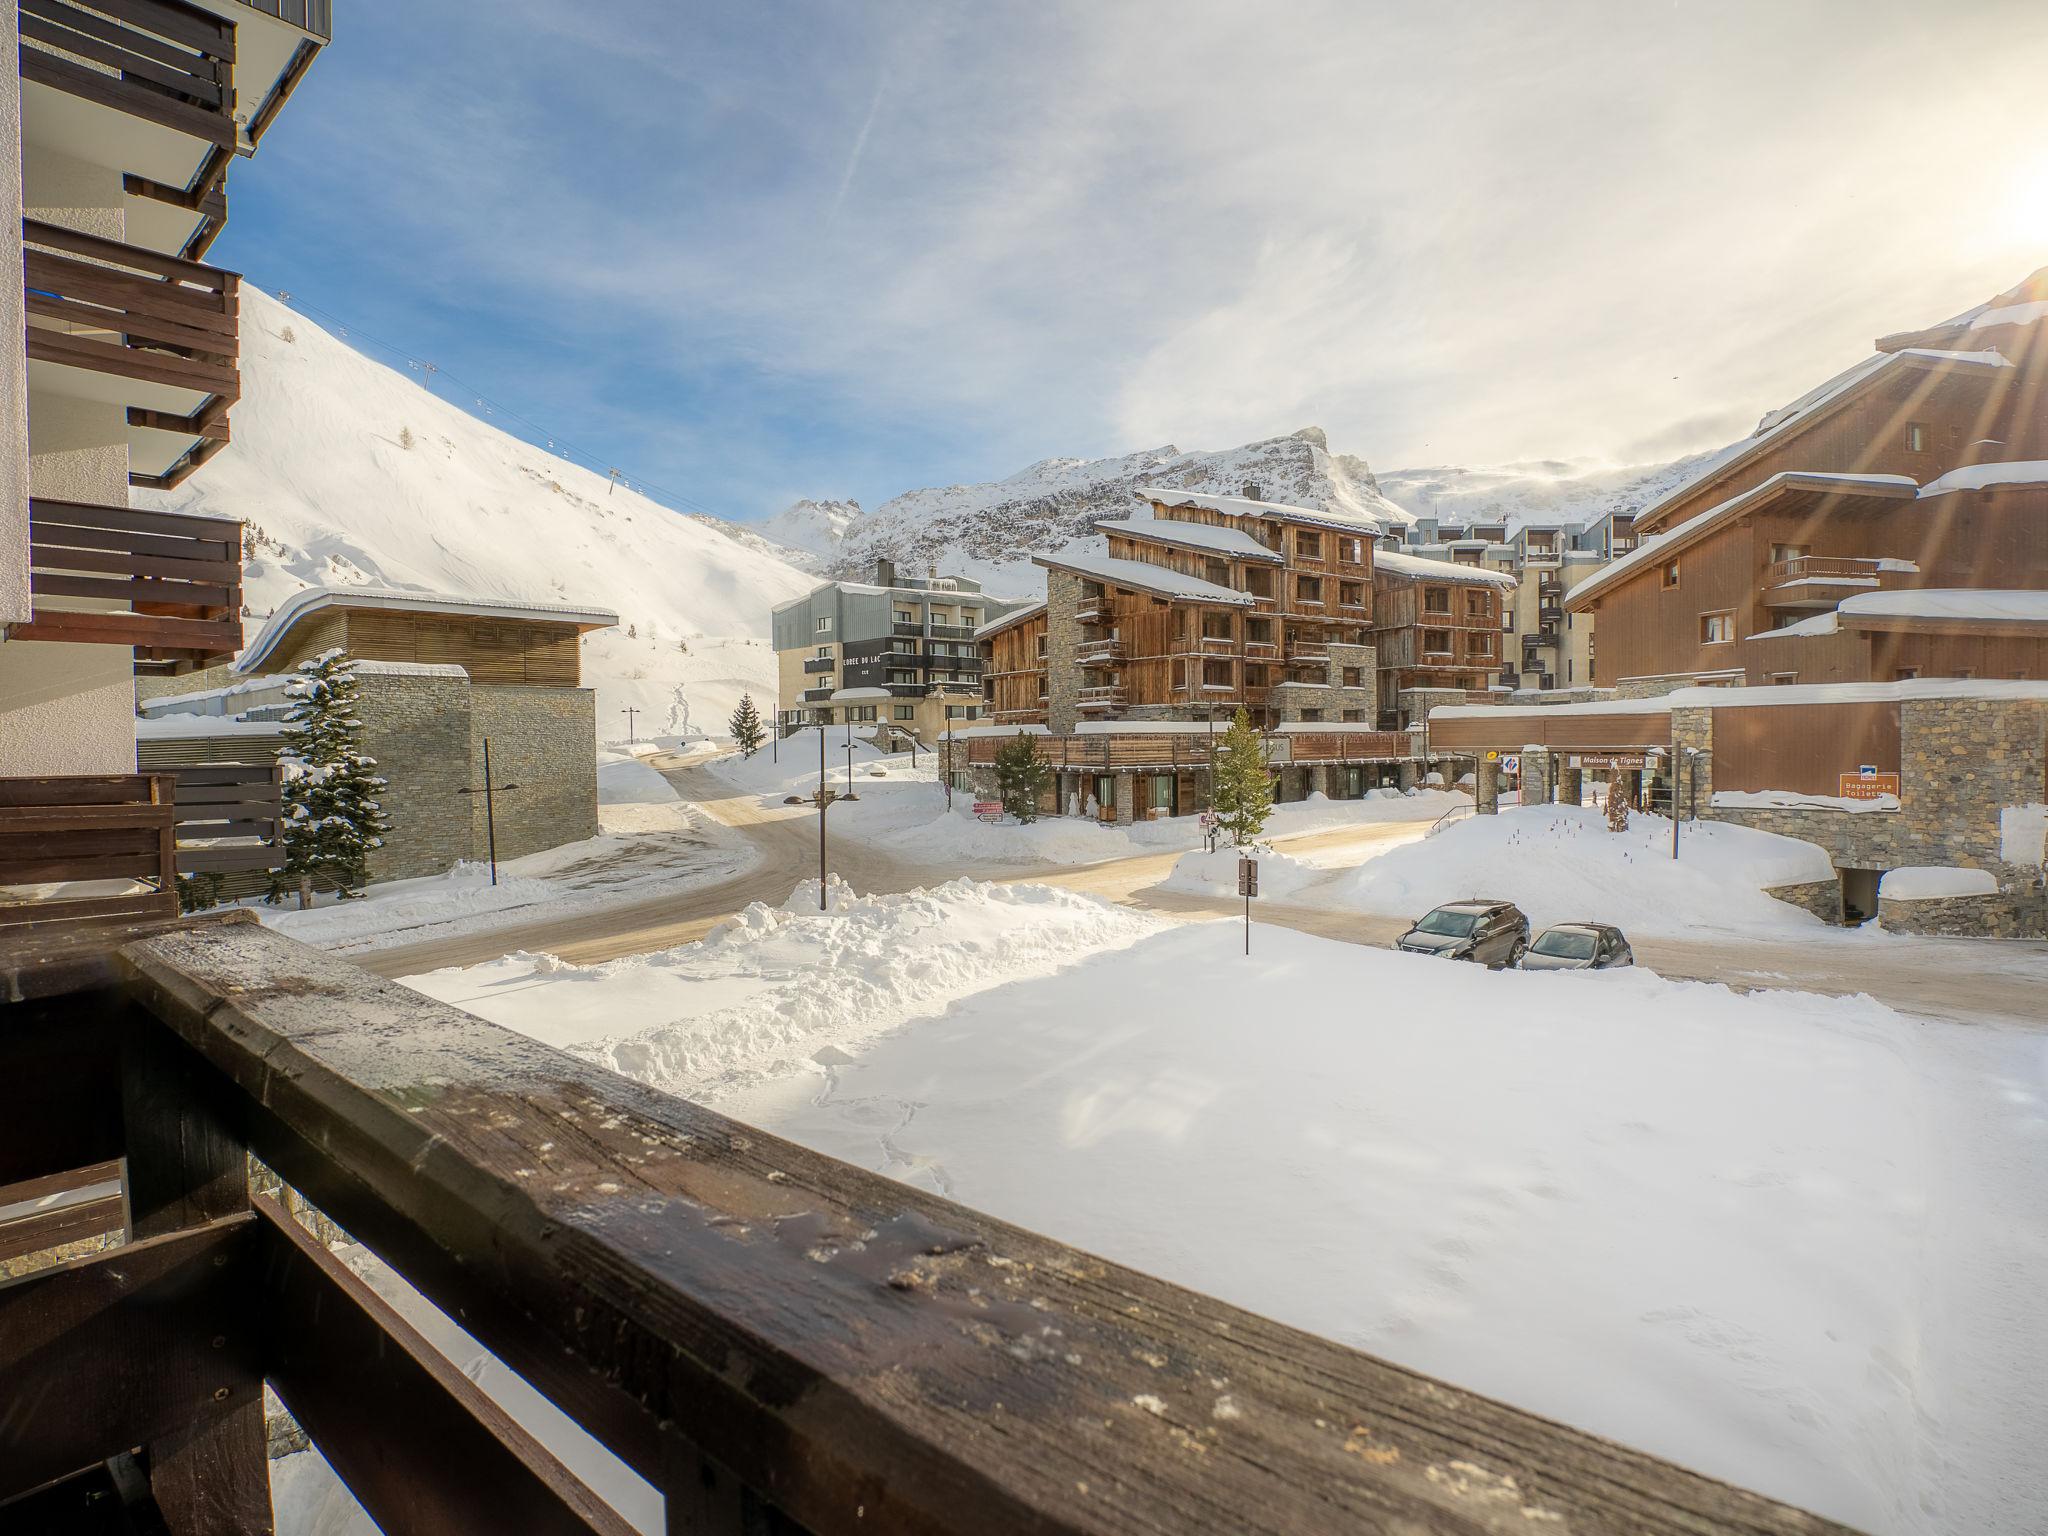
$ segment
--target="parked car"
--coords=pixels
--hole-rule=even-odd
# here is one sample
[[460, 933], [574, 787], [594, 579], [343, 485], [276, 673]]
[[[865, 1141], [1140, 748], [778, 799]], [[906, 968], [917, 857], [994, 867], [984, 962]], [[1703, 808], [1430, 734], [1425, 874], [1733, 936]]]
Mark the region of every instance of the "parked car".
[[1472, 961], [1492, 967], [1515, 967], [1529, 945], [1530, 925], [1525, 915], [1510, 902], [1482, 899], [1448, 903], [1426, 914], [1395, 942], [1398, 950]]
[[1611, 925], [1594, 922], [1575, 922], [1551, 926], [1536, 938], [1520, 961], [1523, 970], [1605, 969], [1634, 965], [1632, 951], [1623, 931]]

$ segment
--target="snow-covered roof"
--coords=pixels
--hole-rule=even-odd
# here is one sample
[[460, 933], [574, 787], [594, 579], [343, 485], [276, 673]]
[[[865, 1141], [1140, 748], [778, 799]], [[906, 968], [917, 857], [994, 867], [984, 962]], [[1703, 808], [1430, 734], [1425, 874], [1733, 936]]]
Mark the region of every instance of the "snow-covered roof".
[[1160, 518], [1105, 519], [1095, 525], [1096, 531], [1148, 538], [1169, 544], [1274, 564], [1284, 564], [1284, 557], [1236, 527], [1192, 523]]
[[2048, 487], [2048, 461], [2032, 460], [1983, 463], [1956, 468], [1926, 483], [1918, 493], [1924, 498], [1960, 491], [1985, 489], [1995, 486]]
[[1907, 475], [1789, 471], [1775, 474], [1759, 484], [1710, 507], [1665, 532], [1645, 535], [1635, 548], [1593, 573], [1566, 593], [1564, 607], [1574, 612], [1583, 610], [1591, 598], [1617, 585], [1622, 579], [1649, 566], [1659, 564], [1718, 525], [1781, 491], [1803, 491], [1907, 499], [1917, 495], [1920, 487]]
[[1947, 899], [1996, 894], [1999, 888], [1996, 876], [1989, 870], [1951, 866], [1903, 866], [1886, 871], [1880, 879], [1879, 894], [1882, 899], [1899, 900]]
[[203, 738], [270, 737], [281, 735], [285, 727], [281, 721], [245, 720], [239, 717], [191, 713], [175, 713], [159, 716], [138, 718], [135, 722], [136, 739], [146, 741]]
[[1373, 554], [1373, 569], [1418, 580], [1487, 585], [1510, 589], [1518, 585], [1517, 577], [1510, 573], [1393, 551], [1379, 550]]
[[1860, 594], [1843, 600], [1835, 613], [1844, 620], [1867, 619], [1905, 618], [1990, 623], [2048, 624], [2048, 590], [1924, 588]]
[[1988, 375], [2013, 367], [1998, 351], [1954, 351], [1916, 347], [1872, 354], [1784, 407], [1764, 415], [1753, 435], [1704, 463], [1698, 472], [1637, 514], [1637, 526], [1654, 522], [1672, 507], [1685, 501], [1702, 483], [1754, 457], [1773, 444], [1787, 426], [1812, 418], [1823, 408], [1839, 402], [1880, 377], [1902, 367], [1963, 369]]
[[327, 608], [362, 609], [458, 615], [555, 623], [570, 623], [584, 631], [612, 626], [620, 622], [617, 612], [588, 606], [493, 598], [472, 595], [406, 591], [365, 587], [310, 587], [294, 594], [279, 605], [233, 665], [236, 672], [255, 673], [291, 628], [307, 615]]
[[1932, 678], [1879, 682], [1765, 686], [1690, 687], [1653, 697], [1519, 708], [1512, 705], [1441, 705], [1430, 710], [1429, 720], [1478, 719], [1493, 721], [1663, 713], [1680, 708], [1782, 707], [1865, 702], [1895, 702], [1958, 698], [1997, 700], [2048, 700], [2048, 681]]
[[974, 637], [978, 640], [988, 638], [1017, 624], [1042, 615], [1047, 605], [1042, 599], [1025, 605], [983, 624], [976, 629]]
[[2048, 268], [2041, 268], [2015, 286], [1947, 320], [1925, 329], [1895, 333], [1878, 339], [1877, 347], [1889, 351], [1908, 344], [1940, 341], [1995, 327], [2032, 324], [2048, 316]]
[[1033, 555], [1034, 563], [1047, 568], [1067, 571], [1110, 584], [1179, 599], [1246, 607], [1255, 605], [1251, 594], [1237, 591], [1157, 565], [1109, 555], [1065, 552], [1058, 555]]
[[830, 697], [832, 702], [847, 702], [860, 703], [889, 700], [894, 696], [888, 688], [877, 686], [857, 686], [850, 688], [841, 688], [832, 693]]
[[1148, 501], [1169, 506], [1193, 506], [1232, 516], [1272, 518], [1363, 533], [1379, 533], [1387, 526], [1382, 519], [1364, 514], [1355, 514], [1157, 486], [1137, 487], [1133, 494]]

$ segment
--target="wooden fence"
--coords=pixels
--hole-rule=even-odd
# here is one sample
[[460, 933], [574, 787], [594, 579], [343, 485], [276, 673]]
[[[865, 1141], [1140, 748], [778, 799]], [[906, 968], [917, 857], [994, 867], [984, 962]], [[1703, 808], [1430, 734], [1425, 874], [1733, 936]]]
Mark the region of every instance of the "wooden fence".
[[1128, 1269], [664, 1095], [239, 920], [179, 924], [88, 952], [81, 940], [0, 951], [0, 994], [23, 999], [0, 1017], [0, 1185], [125, 1157], [126, 1244], [0, 1286], [0, 1381], [35, 1413], [0, 1414], [0, 1526], [29, 1498], [48, 1512], [114, 1469], [172, 1530], [265, 1530], [270, 1517], [262, 1387], [274, 1388], [374, 1521], [387, 1531], [626, 1532], [626, 1524], [279, 1208], [249, 1194], [251, 1151], [665, 1496], [667, 1531], [835, 1536], [1164, 1536], [1168, 1533], [1485, 1532], [1542, 1528], [1599, 1536], [1838, 1536], [1844, 1528]]
[[202, 764], [171, 769], [176, 785], [177, 870], [184, 874], [275, 869], [281, 856], [282, 771], [277, 765]]
[[173, 780], [167, 775], [29, 777], [0, 779], [0, 888], [76, 882], [154, 882], [141, 893], [40, 899], [0, 894], [0, 930], [20, 925], [169, 915], [177, 913]]

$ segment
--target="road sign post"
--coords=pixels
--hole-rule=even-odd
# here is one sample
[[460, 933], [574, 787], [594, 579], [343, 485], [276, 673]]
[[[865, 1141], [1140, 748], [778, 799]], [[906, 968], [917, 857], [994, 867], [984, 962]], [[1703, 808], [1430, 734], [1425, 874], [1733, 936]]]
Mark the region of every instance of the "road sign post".
[[1249, 955], [1251, 899], [1258, 893], [1258, 863], [1256, 859], [1240, 855], [1238, 867], [1238, 878], [1239, 890], [1244, 899], [1244, 954]]

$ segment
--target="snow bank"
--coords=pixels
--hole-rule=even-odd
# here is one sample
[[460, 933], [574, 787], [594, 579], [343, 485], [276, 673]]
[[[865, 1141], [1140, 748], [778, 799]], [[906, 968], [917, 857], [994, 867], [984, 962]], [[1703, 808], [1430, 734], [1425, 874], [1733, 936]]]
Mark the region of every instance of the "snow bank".
[[1710, 798], [1712, 807], [1732, 809], [1806, 809], [1862, 813], [1896, 811], [1901, 807], [1898, 795], [1885, 794], [1864, 798], [1830, 796], [1783, 790], [1758, 791], [1714, 791]]
[[1099, 950], [1126, 945], [1162, 926], [1161, 920], [1084, 895], [1050, 887], [985, 885], [962, 880], [898, 895], [856, 896], [834, 876], [827, 886], [829, 912], [817, 910], [818, 885], [806, 881], [779, 909], [756, 902], [697, 944], [584, 968], [524, 952], [468, 970], [445, 971], [407, 980], [418, 990], [666, 1090], [700, 1099], [842, 1054], [975, 990], [1058, 969]]
[[[2041, 1416], [2035, 1378], [2048, 1316], [2034, 1306], [2017, 1329], [1965, 1281], [2011, 1223], [2037, 1231], [2048, 1145], [2025, 1129], [2038, 1112], [1991, 1093], [1999, 1081], [2039, 1078], [2038, 1041], [1902, 1019], [1874, 1002], [1666, 981], [1642, 970], [1589, 975], [1494, 973], [1258, 927], [1247, 961], [1228, 922], [1181, 926], [1040, 980], [982, 992], [836, 1066], [822, 1094], [814, 1077], [757, 1087], [723, 1106], [747, 1122], [1274, 1317], [1878, 1533], [1987, 1530], [1943, 1515], [1974, 1482], [2005, 1486], [2012, 1511], [2041, 1507], [2042, 1467], [2027, 1434], [1972, 1433], [2013, 1414]], [[1162, 1373], [1158, 1392], [1178, 1421], [1207, 1422], [1214, 1389]], [[1996, 1350], [1992, 1371], [1971, 1369], [1962, 1341]]]
[[[1213, 853], [1199, 850], [1182, 855], [1162, 885], [1165, 889], [1210, 896], [1235, 896], [1238, 892], [1239, 849], [1221, 846]], [[1283, 899], [1326, 876], [1326, 870], [1268, 849], [1249, 850], [1259, 861], [1259, 899]]]
[[1701, 928], [1777, 930], [1820, 927], [1819, 918], [1763, 894], [1764, 888], [1833, 878], [1833, 869], [1822, 849], [1801, 841], [1734, 825], [1700, 821], [1683, 826], [1679, 861], [1671, 860], [1671, 821], [1637, 813], [1624, 833], [1612, 833], [1598, 808], [1538, 804], [1451, 823], [1427, 841], [1385, 851], [1336, 888], [1336, 902], [1367, 913], [1412, 917], [1446, 901], [1482, 896], [1512, 900], [1539, 926], [1569, 920], [1607, 920], [1635, 934], [1682, 934]]
[[1940, 899], [1995, 894], [1998, 889], [1996, 877], [1987, 870], [1942, 866], [1907, 866], [1888, 871], [1880, 878], [1879, 895], [1886, 900], [1913, 900]]

